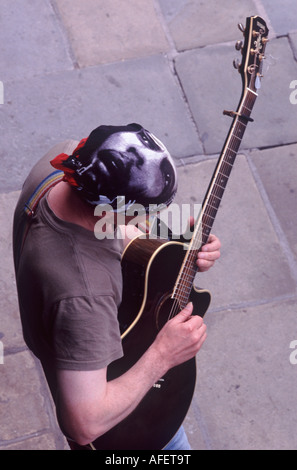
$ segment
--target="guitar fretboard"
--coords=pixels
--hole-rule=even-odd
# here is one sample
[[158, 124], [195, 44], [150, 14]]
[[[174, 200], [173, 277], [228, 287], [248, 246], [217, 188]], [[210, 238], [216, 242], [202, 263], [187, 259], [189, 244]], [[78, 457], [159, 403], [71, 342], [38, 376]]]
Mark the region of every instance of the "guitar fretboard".
[[187, 305], [196, 273], [198, 269], [196, 264], [197, 254], [207, 242], [218, 210], [236, 158], [245, 130], [255, 102], [257, 94], [251, 90], [247, 88], [236, 113], [231, 126], [207, 191], [198, 220], [178, 277], [175, 286], [172, 297], [177, 300], [181, 309]]

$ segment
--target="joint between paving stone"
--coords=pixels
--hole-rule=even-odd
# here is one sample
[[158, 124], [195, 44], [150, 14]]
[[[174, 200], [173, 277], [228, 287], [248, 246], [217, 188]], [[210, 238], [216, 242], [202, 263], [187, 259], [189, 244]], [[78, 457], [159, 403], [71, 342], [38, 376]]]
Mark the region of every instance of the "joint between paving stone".
[[181, 92], [181, 95], [185, 104], [189, 117], [193, 125], [197, 135], [200, 144], [203, 150], [203, 153], [206, 154], [206, 151], [203, 140], [193, 114], [190, 107], [187, 97], [186, 93], [183, 87], [182, 82], [178, 74], [175, 64], [176, 64], [175, 59], [173, 60], [174, 72], [174, 76], [175, 76]]
[[249, 166], [260, 195], [263, 201], [268, 215], [280, 244], [280, 246], [285, 256], [293, 279], [297, 282], [297, 264], [294, 259], [294, 254], [293, 254], [286, 236], [279, 220], [270, 201], [269, 197], [267, 193], [261, 178], [252, 160], [249, 152], [245, 153], [243, 152], [246, 158], [247, 162]]
[[158, 0], [153, 0], [153, 3], [156, 14], [160, 22], [162, 28], [164, 32], [166, 38], [170, 47], [170, 53], [169, 51], [170, 56], [173, 55], [177, 54], [177, 50], [173, 39], [168, 26], [166, 22], [163, 14], [160, 7]]
[[196, 123], [193, 115], [190, 108], [187, 98], [177, 71], [175, 65], [176, 59], [180, 53], [177, 49], [174, 41], [171, 34], [168, 26], [165, 20], [158, 1], [154, 0], [154, 7], [157, 15], [159, 19], [167, 40], [170, 47], [170, 51], [166, 53], [166, 54], [170, 68], [176, 80], [185, 104], [190, 118], [193, 124], [197, 134], [199, 140], [204, 152], [205, 151], [198, 127]]
[[254, 308], [258, 306], [272, 305], [276, 305], [291, 301], [297, 301], [297, 294], [293, 293], [294, 294], [287, 294], [278, 296], [271, 298], [272, 297], [262, 299], [258, 299], [253, 301], [245, 301], [237, 303], [219, 306], [214, 308], [210, 307], [208, 311], [211, 314], [223, 312], [232, 312], [244, 309], [249, 309]]
[[206, 449], [207, 450], [213, 450], [214, 446], [209, 432], [206, 424], [201, 410], [198, 404], [196, 397], [194, 396], [191, 406], [191, 407], [193, 411], [194, 417], [198, 425], [202, 435]]
[[31, 439], [45, 435], [51, 433], [51, 429], [48, 429], [44, 428], [44, 429], [37, 431], [33, 433], [7, 440], [0, 440], [0, 449], [20, 443], [25, 442]]
[[290, 46], [292, 50], [294, 60], [297, 62], [297, 41], [295, 41], [295, 44], [292, 38], [292, 36], [294, 33], [297, 38], [297, 32], [293, 33], [289, 33], [288, 36], [288, 41]]
[[267, 26], [269, 30], [269, 35], [270, 39], [274, 38], [276, 37], [276, 33], [273, 27], [268, 14], [267, 13], [265, 8], [261, 0], [253, 0], [257, 11], [258, 11], [258, 14], [264, 19], [265, 19]]
[[48, 0], [49, 4], [52, 9], [53, 13], [55, 16], [60, 29], [63, 36], [66, 44], [67, 44], [68, 53], [74, 69], [80, 69], [80, 66], [76, 57], [68, 32], [65, 26], [61, 16], [55, 0]]

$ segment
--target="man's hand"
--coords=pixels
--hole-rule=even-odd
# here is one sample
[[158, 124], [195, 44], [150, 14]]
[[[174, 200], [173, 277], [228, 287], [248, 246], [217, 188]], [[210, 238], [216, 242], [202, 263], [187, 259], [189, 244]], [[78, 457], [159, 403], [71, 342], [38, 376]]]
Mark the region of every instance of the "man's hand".
[[[197, 259], [197, 265], [200, 272], [204, 272], [209, 270], [220, 257], [220, 253], [221, 243], [219, 239], [214, 234], [210, 234], [207, 244], [204, 245], [201, 250], [198, 254]], [[194, 226], [195, 221], [193, 217], [190, 217], [188, 223], [190, 227]]]
[[220, 255], [221, 241], [212, 233], [209, 237], [208, 243], [203, 246], [197, 257], [197, 265], [201, 273], [207, 271], [214, 265], [215, 261], [219, 259]]
[[200, 349], [206, 338], [206, 326], [200, 316], [192, 315], [193, 309], [193, 304], [189, 303], [184, 309], [173, 318], [166, 323], [160, 331], [152, 346], [157, 352], [158, 363], [161, 366], [164, 361], [165, 371], [194, 357]]

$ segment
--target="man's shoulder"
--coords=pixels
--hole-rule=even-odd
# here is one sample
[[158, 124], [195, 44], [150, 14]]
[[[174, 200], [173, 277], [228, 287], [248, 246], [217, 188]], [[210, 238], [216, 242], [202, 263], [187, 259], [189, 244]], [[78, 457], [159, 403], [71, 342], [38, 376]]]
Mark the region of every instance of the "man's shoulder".
[[23, 185], [14, 213], [14, 251], [17, 252], [22, 244], [24, 230], [24, 226], [27, 221], [27, 217], [25, 213], [25, 208], [27, 204], [36, 193], [38, 196], [38, 187], [49, 175], [56, 170], [51, 166], [50, 162], [54, 157], [60, 153], [67, 153], [72, 154], [78, 143], [78, 141], [72, 140], [66, 140], [55, 145], [38, 161], [35, 164], [29, 173]]
[[54, 171], [55, 171], [50, 162], [53, 159], [60, 153], [65, 153], [71, 155], [73, 151], [76, 147], [79, 141], [72, 140], [68, 140], [57, 144], [53, 147], [34, 165], [24, 183], [22, 192], [27, 194], [35, 190], [35, 188], [39, 185], [41, 181]]

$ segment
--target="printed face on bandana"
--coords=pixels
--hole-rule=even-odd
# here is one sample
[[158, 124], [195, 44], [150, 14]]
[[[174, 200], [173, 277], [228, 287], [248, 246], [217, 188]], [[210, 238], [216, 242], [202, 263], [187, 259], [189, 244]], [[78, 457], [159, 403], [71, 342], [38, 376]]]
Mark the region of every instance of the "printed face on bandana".
[[[101, 126], [91, 133], [90, 137], [78, 146], [73, 155], [63, 159], [61, 155], [51, 162], [53, 166], [60, 169], [64, 167], [66, 179], [80, 192], [82, 197], [92, 204], [111, 204], [115, 209], [120, 199], [125, 200], [125, 207], [134, 203], [141, 204], [147, 209], [149, 205], [169, 204], [172, 200], [177, 188], [175, 168], [169, 153], [163, 144], [152, 134], [137, 124], [119, 127], [113, 126]], [[70, 178], [67, 178], [67, 172], [70, 172]]]

